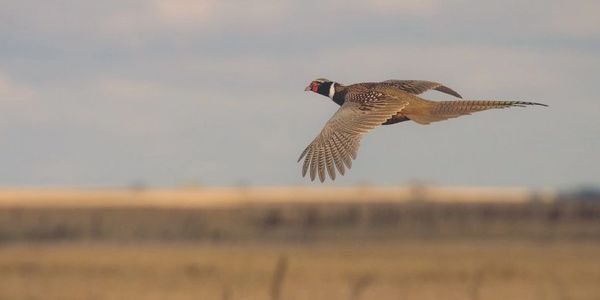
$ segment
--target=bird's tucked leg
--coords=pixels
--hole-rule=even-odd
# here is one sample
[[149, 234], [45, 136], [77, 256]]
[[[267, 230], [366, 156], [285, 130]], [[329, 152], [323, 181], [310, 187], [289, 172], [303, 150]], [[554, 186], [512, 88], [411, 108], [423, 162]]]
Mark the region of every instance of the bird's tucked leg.
[[405, 121], [409, 121], [410, 119], [400, 113], [398, 113], [395, 115], [386, 121], [387, 122], [382, 123], [382, 125], [389, 125], [394, 124]]

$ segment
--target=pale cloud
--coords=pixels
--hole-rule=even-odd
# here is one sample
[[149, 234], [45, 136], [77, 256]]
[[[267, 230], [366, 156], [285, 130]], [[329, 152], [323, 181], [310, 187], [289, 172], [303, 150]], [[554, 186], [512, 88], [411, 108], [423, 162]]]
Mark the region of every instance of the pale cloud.
[[160, 20], [170, 23], [196, 23], [205, 22], [212, 18], [216, 10], [220, 1], [212, 0], [155, 0], [153, 5]]
[[153, 8], [158, 20], [163, 22], [180, 25], [218, 23], [228, 20], [230, 22], [240, 21], [248, 25], [258, 24], [271, 22], [279, 20], [290, 12], [291, 7], [288, 2], [271, 0], [258, 2], [248, 1], [186, 0], [154, 0]]
[[52, 118], [52, 112], [47, 109], [40, 100], [41, 93], [30, 84], [22, 82], [17, 82], [5, 73], [0, 70], [0, 110], [2, 113], [0, 120], [0, 133], [3, 130], [10, 130], [11, 127], [19, 124], [39, 125], [43, 124]]
[[600, 39], [600, 2], [593, 0], [583, 0], [575, 3], [562, 1], [552, 3], [549, 7], [550, 11], [548, 15], [548, 24], [552, 31], [566, 35], [581, 38], [591, 38]]
[[25, 101], [31, 99], [34, 93], [30, 88], [22, 84], [17, 83], [4, 73], [0, 69], [0, 103], [13, 102]]
[[170, 27], [174, 29], [186, 31], [200, 29], [214, 28], [228, 23], [237, 24], [243, 24], [251, 27], [278, 22], [291, 13], [291, 7], [288, 2], [271, 0], [258, 2], [242, 1], [192, 0], [154, 0], [141, 7], [128, 10], [119, 15], [120, 20], [137, 20], [144, 24], [144, 28], [149, 29], [157, 27]]
[[364, 8], [379, 12], [405, 15], [428, 16], [432, 15], [437, 12], [440, 5], [437, 0], [404, 0], [400, 1], [390, 0], [369, 0], [367, 1], [358, 1], [354, 4], [361, 4]]
[[[465, 27], [469, 30], [476, 30], [478, 25], [486, 28], [490, 35], [507, 30], [515, 30], [514, 35], [546, 33], [583, 38], [597, 38], [600, 33], [600, 19], [595, 12], [600, 11], [600, 2], [592, 0], [564, 1], [507, 1], [473, 3], [469, 1], [409, 0], [400, 1], [386, 0], [348, 1], [334, 0], [298, 2], [269, 0], [256, 2], [252, 1], [183, 0], [119, 1], [112, 4], [110, 0], [96, 3], [63, 1], [43, 2], [11, 1], [0, 4], [0, 16], [12, 32], [26, 33], [30, 36], [37, 33], [56, 38], [62, 35], [72, 38], [98, 37], [135, 46], [143, 44], [147, 40], [152, 40], [171, 35], [174, 30], [178, 34], [192, 34], [213, 33], [229, 29], [260, 30], [267, 32], [283, 30], [303, 21], [303, 28], [310, 28], [315, 24], [329, 22], [340, 28], [372, 18], [394, 18], [400, 16], [414, 17], [433, 25], [442, 24], [441, 30], [459, 28], [466, 23], [475, 24], [475, 28]], [[435, 15], [436, 19], [428, 19]]]
[[131, 47], [139, 47], [150, 41], [167, 38], [167, 39], [180, 38], [184, 40], [190, 36], [209, 34], [225, 30], [231, 27], [257, 30], [261, 28], [266, 29], [283, 21], [292, 12], [288, 2], [274, 0], [257, 2], [244, 1], [188, 0], [156, 0], [143, 2], [127, 6], [121, 9], [109, 11], [100, 16], [95, 28], [86, 29], [99, 34], [102, 38]]
[[121, 99], [125, 101], [150, 99], [159, 96], [163, 96], [171, 90], [164, 86], [155, 83], [139, 80], [126, 78], [108, 77], [105, 76], [94, 80], [88, 84], [97, 94], [113, 99]]
[[[437, 0], [406, 0], [402, 1], [380, 0], [356, 1], [327, 0], [316, 3], [298, 3], [287, 1], [268, 0], [264, 1], [243, 1], [191, 0], [155, 0], [141, 8], [128, 9], [122, 16], [130, 15], [129, 20], [139, 20], [143, 19], [169, 26], [216, 26], [228, 23], [239, 24], [250, 27], [277, 24], [298, 13], [305, 13], [317, 15], [325, 10], [331, 13], [338, 12], [358, 11], [362, 10], [373, 13], [383, 13], [420, 16], [433, 14], [439, 6]], [[334, 14], [330, 14], [331, 18], [339, 18]]]
[[349, 1], [331, 0], [305, 3], [286, 1], [268, 0], [264, 1], [166, 0], [136, 1], [118, 1], [112, 6], [110, 1], [87, 4], [83, 2], [73, 4], [69, 1], [34, 3], [8, 2], [0, 11], [0, 17], [9, 21], [30, 34], [37, 33], [56, 38], [61, 36], [84, 38], [92, 37], [118, 41], [132, 46], [137, 46], [150, 39], [160, 38], [173, 33], [199, 34], [225, 30], [233, 28], [247, 30], [262, 30], [266, 32], [281, 30], [298, 22], [306, 22], [307, 28], [312, 23], [319, 23], [325, 18], [341, 26], [355, 18], [364, 18], [363, 14], [369, 14], [428, 16], [436, 12], [440, 5], [436, 0], [416, 0], [394, 1], [389, 0]]

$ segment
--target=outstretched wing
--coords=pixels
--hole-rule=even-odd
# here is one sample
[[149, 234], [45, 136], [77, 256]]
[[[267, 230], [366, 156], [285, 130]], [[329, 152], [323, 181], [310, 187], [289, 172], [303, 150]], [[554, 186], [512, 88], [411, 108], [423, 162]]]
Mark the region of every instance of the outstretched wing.
[[347, 100], [329, 120], [320, 133], [302, 153], [298, 161], [304, 159], [302, 173], [304, 177], [309, 169], [311, 180], [315, 179], [317, 172], [321, 182], [325, 181], [325, 169], [333, 181], [336, 176], [335, 169], [344, 176], [345, 168], [351, 169], [352, 160], [356, 158], [362, 135], [383, 123], [402, 109], [407, 105], [407, 101], [398, 97], [372, 90], [360, 94], [348, 95], [347, 98], [366, 99], [362, 102]]
[[459, 98], [463, 97], [455, 91], [439, 83], [435, 82], [419, 80], [385, 80], [387, 81], [380, 82], [394, 87], [403, 90], [403, 91], [417, 95], [429, 90], [433, 89]]

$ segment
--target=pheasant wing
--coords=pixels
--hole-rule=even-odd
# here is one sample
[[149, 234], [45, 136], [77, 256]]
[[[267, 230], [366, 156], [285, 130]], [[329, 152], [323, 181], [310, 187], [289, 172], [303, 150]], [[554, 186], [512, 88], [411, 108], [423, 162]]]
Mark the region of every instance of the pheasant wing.
[[[373, 90], [369, 90], [358, 94], [348, 94], [344, 103], [328, 121], [320, 133], [307, 147], [302, 153], [298, 161], [304, 159], [302, 171], [304, 177], [310, 169], [310, 177], [313, 182], [317, 175], [322, 183], [326, 179], [325, 171], [334, 181], [336, 176], [335, 168], [343, 176], [346, 168], [351, 169], [352, 160], [356, 158], [362, 135], [383, 123], [405, 107], [407, 103], [406, 99]], [[363, 99], [363, 101], [350, 101], [356, 99]]]
[[461, 98], [463, 97], [460, 94], [450, 88], [445, 86], [440, 83], [430, 81], [416, 80], [388, 80], [381, 82], [387, 85], [390, 85], [403, 91], [417, 95], [429, 90], [433, 89], [456, 97]]

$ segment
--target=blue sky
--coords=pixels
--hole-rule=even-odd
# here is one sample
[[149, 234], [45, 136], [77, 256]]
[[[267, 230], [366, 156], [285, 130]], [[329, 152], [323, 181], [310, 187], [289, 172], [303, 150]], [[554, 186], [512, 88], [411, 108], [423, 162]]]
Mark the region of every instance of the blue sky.
[[[387, 185], [424, 181], [444, 185], [560, 187], [600, 183], [600, 101], [596, 87], [600, 81], [600, 1], [385, 1], [193, 1], [189, 0], [25, 1], [0, 0], [0, 117], [0, 186], [124, 186], [138, 182], [159, 186], [190, 184], [215, 185], [303, 185], [311, 182], [301, 177], [297, 157], [337, 108], [329, 99], [302, 90], [313, 78], [324, 77], [343, 83], [397, 79], [424, 79], [442, 82], [470, 99], [499, 99], [537, 101], [551, 106], [495, 110], [424, 126], [409, 122], [378, 128], [365, 137], [353, 169], [330, 185], [346, 185], [360, 183]], [[449, 98], [439, 93], [427, 93], [423, 97], [439, 100]]]

